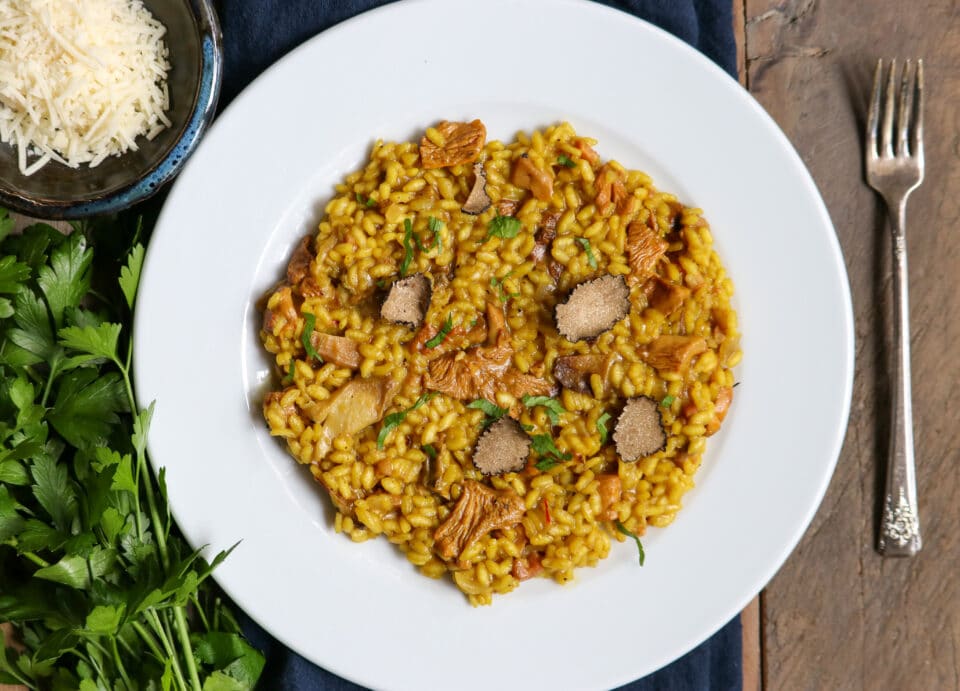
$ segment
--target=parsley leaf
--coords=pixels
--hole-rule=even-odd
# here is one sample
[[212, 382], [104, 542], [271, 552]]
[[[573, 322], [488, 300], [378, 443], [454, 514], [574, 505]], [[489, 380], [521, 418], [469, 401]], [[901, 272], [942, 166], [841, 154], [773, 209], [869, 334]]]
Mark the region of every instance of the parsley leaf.
[[521, 398], [522, 403], [529, 408], [540, 406], [545, 408], [552, 425], [559, 425], [559, 416], [564, 413], [567, 412], [563, 406], [557, 399], [545, 396], [530, 396], [528, 395]]
[[661, 402], [661, 406], [666, 407], [670, 407], [675, 400], [675, 397], [671, 395], [668, 395], [663, 398]]
[[645, 559], [645, 554], [643, 546], [638, 536], [632, 532], [621, 522], [617, 519], [616, 523], [616, 527], [619, 532], [631, 538], [635, 541], [638, 551], [639, 565], [643, 567]]
[[487, 240], [491, 237], [498, 237], [504, 239], [510, 239], [516, 237], [521, 229], [521, 224], [519, 220], [512, 216], [502, 216], [498, 215], [492, 219], [488, 225], [488, 231]]
[[295, 365], [296, 361], [292, 358], [289, 365], [287, 374], [284, 377], [281, 382], [282, 384], [287, 385], [294, 381], [295, 369]]
[[442, 343], [453, 328], [452, 313], [448, 315], [447, 319], [441, 327], [437, 334], [426, 342], [426, 347], [432, 349], [438, 346]]
[[121, 328], [120, 324], [103, 323], [96, 327], [90, 326], [81, 327], [77, 326], [64, 327], [58, 332], [60, 337], [60, 344], [66, 348], [79, 351], [89, 357], [82, 357], [76, 362], [81, 363], [89, 362], [97, 359], [101, 361], [109, 360], [118, 361], [118, 345]]
[[23, 364], [33, 364], [38, 361], [54, 359], [56, 347], [46, 307], [41, 299], [31, 289], [24, 289], [17, 294], [14, 301], [14, 313], [13, 318], [18, 327], [9, 330], [8, 335], [9, 341], [36, 357], [31, 361]]
[[576, 167], [576, 163], [571, 159], [564, 154], [560, 154], [557, 159], [558, 163], [568, 168], [572, 168]]
[[498, 288], [499, 292], [499, 298], [501, 302], [506, 303], [510, 298], [520, 297], [520, 292], [512, 293], [507, 293], [504, 287], [504, 283], [515, 271], [510, 271], [501, 278], [491, 277], [490, 284], [493, 287]]
[[93, 254], [87, 247], [86, 238], [80, 233], [73, 233], [66, 241], [51, 252], [49, 264], [39, 267], [37, 275], [37, 283], [43, 292], [56, 326], [62, 325], [65, 309], [77, 307], [90, 286], [90, 270]]
[[373, 207], [377, 203], [373, 199], [369, 197], [365, 197], [361, 193], [357, 192], [355, 196], [356, 202], [360, 205], [369, 208]]
[[55, 527], [62, 531], [68, 531], [77, 511], [77, 498], [75, 489], [70, 483], [66, 465], [57, 462], [57, 454], [46, 451], [37, 455], [30, 467], [30, 471], [34, 481], [32, 491], [37, 500], [51, 518]]
[[439, 231], [443, 228], [443, 222], [431, 215], [428, 219], [428, 228], [433, 235], [433, 243], [427, 248], [431, 250], [436, 246], [439, 253], [443, 251], [442, 242], [442, 238]]
[[314, 348], [311, 337], [315, 329], [315, 323], [316, 319], [315, 314], [303, 312], [304, 324], [301, 336], [301, 342], [307, 355], [322, 364], [323, 360]]
[[476, 409], [482, 411], [485, 417], [481, 425], [481, 429], [485, 429], [508, 413], [508, 409], [500, 407], [484, 399], [478, 399], [465, 406], [469, 409]]
[[411, 241], [413, 234], [412, 220], [408, 218], [404, 220], [404, 234], [402, 244], [404, 251], [404, 255], [400, 267], [400, 275], [405, 276], [413, 257], [413, 248]]
[[70, 444], [80, 448], [88, 448], [106, 444], [112, 428], [120, 421], [116, 413], [127, 412], [128, 408], [124, 385], [119, 374], [111, 372], [102, 375], [94, 369], [79, 369], [67, 373], [61, 378], [54, 407], [48, 416], [50, 423]]
[[594, 255], [590, 241], [586, 238], [577, 238], [577, 242], [583, 247], [587, 255], [588, 263], [592, 269], [597, 269], [598, 265], [595, 255]]
[[544, 471], [548, 470], [563, 461], [571, 460], [572, 456], [570, 453], [562, 453], [556, 446], [551, 436], [547, 434], [531, 435], [532, 449], [542, 457], [534, 466], [539, 470]]
[[439, 394], [435, 392], [421, 395], [411, 407], [406, 409], [386, 416], [382, 427], [377, 439], [377, 448], [382, 450], [387, 437], [405, 418], [407, 414], [419, 408], [431, 400]]
[[143, 264], [145, 251], [142, 244], [138, 243], [132, 248], [129, 254], [127, 262], [121, 269], [118, 281], [126, 301], [128, 307], [132, 309], [134, 304]]
[[600, 437], [601, 444], [605, 444], [608, 437], [608, 431], [607, 424], [611, 418], [611, 414], [605, 412], [599, 416], [596, 422], [596, 427]]
[[433, 445], [429, 444], [422, 445], [422, 451], [432, 460], [436, 460], [438, 453]]
[[14, 294], [19, 291], [21, 284], [29, 278], [31, 273], [30, 266], [26, 264], [18, 262], [14, 256], [5, 256], [0, 259], [0, 293], [10, 294]]

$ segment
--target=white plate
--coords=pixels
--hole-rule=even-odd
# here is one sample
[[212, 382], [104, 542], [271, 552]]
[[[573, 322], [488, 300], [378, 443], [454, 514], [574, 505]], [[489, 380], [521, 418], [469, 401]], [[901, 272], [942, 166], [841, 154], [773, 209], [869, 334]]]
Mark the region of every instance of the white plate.
[[[251, 85], [218, 121], [179, 177], [152, 237], [137, 307], [135, 353], [137, 390], [142, 404], [158, 401], [148, 446], [155, 466], [165, 466], [174, 516], [191, 543], [218, 549], [244, 541], [216, 573], [217, 580], [246, 611], [285, 644], [337, 674], [369, 686], [395, 689], [610, 688], [651, 672], [696, 646], [736, 614], [769, 580], [796, 544], [816, 510], [834, 468], [847, 422], [853, 373], [852, 310], [841, 253], [825, 207], [800, 159], [772, 120], [729, 76], [681, 41], [627, 15], [590, 2], [425, 0], [387, 6], [339, 26], [306, 43]], [[614, 545], [610, 557], [566, 587], [535, 579], [485, 608], [473, 609], [449, 581], [424, 579], [385, 539], [357, 545], [333, 532], [330, 502], [267, 432], [259, 408], [270, 370], [257, 338], [260, 316], [254, 302], [280, 278], [295, 241], [314, 227], [336, 181], [360, 164], [374, 139], [410, 138], [440, 118], [485, 121], [491, 138], [510, 139], [516, 131], [565, 120], [599, 141], [599, 154], [651, 173], [657, 185], [706, 210], [722, 258], [736, 283], [744, 355], [735, 402], [722, 432], [711, 440], [697, 483], [674, 525], [646, 536], [647, 566], [639, 569], [632, 544]]]

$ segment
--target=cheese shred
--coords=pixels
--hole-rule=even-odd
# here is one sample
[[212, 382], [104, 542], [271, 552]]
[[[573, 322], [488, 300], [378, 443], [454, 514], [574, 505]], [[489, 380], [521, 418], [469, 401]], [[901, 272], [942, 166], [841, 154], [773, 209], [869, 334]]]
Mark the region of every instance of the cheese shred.
[[164, 36], [167, 29], [137, 0], [0, 0], [0, 142], [17, 147], [20, 173], [29, 177], [52, 160], [75, 169], [84, 164], [95, 167], [108, 157], [138, 149], [137, 137], [152, 139], [171, 124], [165, 113], [170, 108], [166, 79], [170, 66]]

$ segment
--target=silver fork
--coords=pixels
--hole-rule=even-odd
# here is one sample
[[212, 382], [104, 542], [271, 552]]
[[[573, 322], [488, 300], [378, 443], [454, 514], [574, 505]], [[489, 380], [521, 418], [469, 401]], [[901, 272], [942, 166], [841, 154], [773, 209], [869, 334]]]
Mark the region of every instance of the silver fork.
[[892, 375], [891, 425], [886, 476], [886, 489], [877, 548], [884, 556], [914, 556], [922, 546], [916, 492], [911, 395], [908, 281], [905, 231], [907, 197], [922, 182], [924, 174], [923, 138], [923, 62], [919, 59], [914, 66], [906, 59], [902, 72], [898, 100], [896, 96], [897, 61], [891, 61], [883, 98], [883, 59], [877, 63], [866, 135], [866, 169], [868, 182], [885, 200], [889, 213], [893, 240], [894, 332]]

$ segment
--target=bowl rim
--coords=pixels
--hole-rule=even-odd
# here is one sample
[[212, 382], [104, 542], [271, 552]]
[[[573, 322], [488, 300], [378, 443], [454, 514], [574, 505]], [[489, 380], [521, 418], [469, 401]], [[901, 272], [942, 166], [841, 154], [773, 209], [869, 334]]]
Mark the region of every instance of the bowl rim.
[[191, 10], [200, 44], [200, 75], [189, 117], [180, 130], [172, 145], [138, 178], [121, 185], [103, 197], [95, 192], [82, 199], [69, 201], [35, 197], [13, 190], [0, 188], [0, 206], [32, 217], [53, 220], [68, 220], [115, 213], [125, 209], [156, 194], [178, 173], [214, 118], [219, 100], [222, 83], [223, 61], [222, 33], [218, 16], [211, 0], [185, 0]]

